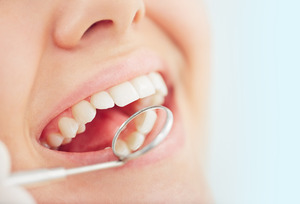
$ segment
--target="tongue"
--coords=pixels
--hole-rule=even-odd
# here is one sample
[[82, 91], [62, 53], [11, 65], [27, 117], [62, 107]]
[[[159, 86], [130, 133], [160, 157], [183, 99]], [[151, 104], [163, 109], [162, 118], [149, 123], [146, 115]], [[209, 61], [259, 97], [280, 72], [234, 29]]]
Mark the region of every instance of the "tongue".
[[90, 123], [86, 125], [86, 131], [78, 135], [73, 139], [71, 143], [60, 147], [59, 149], [60, 151], [77, 152], [82, 152], [95, 151], [103, 149], [107, 147], [111, 147], [112, 140], [116, 132], [121, 125], [129, 116], [119, 109], [117, 108], [113, 108], [111, 109], [98, 111], [94, 120]]

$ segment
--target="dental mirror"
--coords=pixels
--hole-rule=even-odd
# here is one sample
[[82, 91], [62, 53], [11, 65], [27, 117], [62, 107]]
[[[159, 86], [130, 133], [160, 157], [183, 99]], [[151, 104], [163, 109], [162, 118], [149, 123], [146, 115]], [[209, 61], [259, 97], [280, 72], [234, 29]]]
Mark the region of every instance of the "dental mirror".
[[116, 133], [112, 142], [112, 149], [114, 153], [121, 161], [125, 161], [129, 160], [134, 159], [146, 153], [161, 143], [168, 134], [172, 126], [173, 122], [173, 116], [171, 111], [167, 108], [163, 106], [151, 106], [143, 109], [139, 111], [134, 114], [123, 123]]
[[151, 106], [140, 110], [128, 118], [120, 127], [115, 134], [112, 143], [112, 148], [113, 152], [120, 160], [96, 164], [67, 169], [62, 167], [57, 168], [32, 170], [14, 173], [0, 184], [6, 186], [21, 185], [25, 186], [42, 183], [48, 183], [52, 181], [64, 178], [68, 176], [74, 175], [105, 169], [118, 167], [123, 165], [128, 161], [140, 157], [159, 145], [169, 133], [172, 127], [173, 121], [173, 114], [169, 109], [163, 106]]

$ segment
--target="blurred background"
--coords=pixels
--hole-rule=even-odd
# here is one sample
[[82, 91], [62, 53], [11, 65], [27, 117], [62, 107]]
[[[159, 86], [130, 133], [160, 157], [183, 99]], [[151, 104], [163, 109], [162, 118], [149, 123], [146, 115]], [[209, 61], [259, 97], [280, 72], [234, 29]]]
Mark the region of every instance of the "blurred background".
[[211, 132], [207, 173], [214, 197], [217, 204], [289, 204], [300, 203], [300, 95], [300, 1], [282, 0], [206, 0], [210, 20], [213, 34], [213, 52], [211, 113]]

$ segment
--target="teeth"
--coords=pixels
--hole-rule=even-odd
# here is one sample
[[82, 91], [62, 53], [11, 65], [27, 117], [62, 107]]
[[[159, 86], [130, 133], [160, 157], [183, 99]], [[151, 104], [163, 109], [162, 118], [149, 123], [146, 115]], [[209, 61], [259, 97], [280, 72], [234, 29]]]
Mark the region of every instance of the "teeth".
[[[58, 125], [59, 132], [56, 134], [52, 134], [46, 135], [44, 143], [47, 143], [50, 148], [55, 148], [71, 142], [74, 137], [78, 134], [85, 132], [86, 127], [85, 124], [91, 122], [95, 117], [97, 112], [96, 109], [106, 109], [114, 107], [115, 103], [118, 107], [123, 107], [139, 99], [141, 99], [135, 106], [136, 110], [147, 106], [163, 104], [168, 91], [167, 87], [161, 75], [155, 71], [146, 75], [139, 76], [129, 81], [122, 83], [111, 88], [106, 91], [102, 91], [94, 94], [90, 97], [90, 101], [84, 100], [78, 103], [71, 108], [72, 112], [74, 118], [66, 117], [59, 118]], [[123, 141], [119, 145], [119, 150], [126, 153], [126, 154], [130, 152], [129, 148], [134, 151], [143, 143], [144, 138], [144, 134], [148, 134], [152, 129], [155, 123], [157, 115], [154, 111], [149, 111], [143, 115], [145, 116], [140, 116], [136, 121], [136, 126], [138, 133], [133, 134], [130, 139], [126, 139], [127, 144]]]
[[166, 96], [168, 94], [168, 90], [166, 85], [162, 77], [159, 73], [155, 72], [153, 72], [148, 75], [153, 84], [158, 92], [162, 94], [164, 96]]
[[119, 139], [116, 142], [115, 146], [115, 150], [118, 155], [123, 156], [127, 156], [129, 153], [130, 155], [130, 151], [127, 145], [123, 140]]
[[74, 138], [76, 135], [78, 128], [78, 124], [74, 119], [66, 117], [63, 117], [59, 120], [58, 125], [59, 129], [62, 135], [67, 138]]
[[136, 79], [131, 80], [131, 82], [134, 87], [139, 95], [139, 98], [144, 98], [148, 96], [153, 95], [155, 92], [155, 88], [151, 81], [150, 81], [149, 77], [145, 76], [141, 76], [139, 77], [134, 78]]
[[80, 124], [78, 128], [77, 133], [78, 134], [85, 132], [86, 128], [85, 124]]
[[164, 103], [165, 99], [165, 98], [162, 94], [158, 93], [157, 93], [153, 95], [140, 100], [139, 101], [136, 107], [136, 110], [138, 110], [145, 107], [149, 106], [158, 105], [162, 105]]
[[113, 87], [110, 90], [109, 88], [109, 92], [116, 105], [123, 107], [139, 99], [139, 96], [137, 92], [133, 86], [130, 82], [125, 82], [121, 84]]
[[146, 135], [147, 134], [151, 131], [156, 121], [157, 115], [155, 111], [154, 111], [151, 110], [144, 113], [140, 116], [136, 118], [135, 122], [137, 130], [141, 133]]
[[61, 134], [55, 133], [51, 133], [53, 134], [49, 134], [47, 137], [47, 144], [51, 147], [59, 147], [62, 143], [64, 139], [64, 138]]
[[85, 124], [92, 121], [95, 118], [96, 114], [96, 110], [88, 101], [84, 100], [83, 100], [72, 107], [72, 113], [76, 121], [81, 124]]
[[126, 138], [126, 142], [128, 146], [131, 149], [129, 150], [135, 151], [141, 147], [144, 142], [145, 138], [145, 136], [139, 132], [134, 132], [127, 137], [129, 138]]
[[105, 91], [104, 91], [97, 93], [91, 96], [91, 98], [90, 103], [97, 109], [105, 109], [112, 108], [114, 106], [114, 102], [110, 95]]
[[72, 140], [72, 138], [65, 138], [62, 143], [62, 145], [67, 144], [69, 144]]
[[165, 102], [165, 98], [162, 94], [158, 93], [154, 95], [153, 94], [152, 100], [152, 104], [150, 105], [161, 105]]

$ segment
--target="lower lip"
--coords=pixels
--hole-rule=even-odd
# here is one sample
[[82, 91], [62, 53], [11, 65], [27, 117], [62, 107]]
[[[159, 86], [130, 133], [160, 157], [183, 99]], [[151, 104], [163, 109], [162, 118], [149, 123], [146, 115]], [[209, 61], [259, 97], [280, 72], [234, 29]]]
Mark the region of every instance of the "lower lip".
[[[146, 154], [136, 159], [129, 161], [123, 168], [129, 168], [134, 167], [134, 168], [138, 167], [152, 164], [158, 161], [168, 157], [172, 155], [181, 148], [184, 144], [184, 136], [181, 118], [179, 115], [179, 112], [174, 102], [173, 96], [170, 100], [166, 106], [173, 112], [174, 118], [173, 126], [169, 134], [162, 143]], [[63, 160], [69, 166], [75, 167], [79, 166], [88, 165], [119, 160], [113, 153], [111, 148], [92, 152], [79, 152], [81, 153], [71, 152], [55, 151], [44, 148], [42, 149], [47, 152], [47, 154], [51, 153], [53, 158], [59, 158]]]

